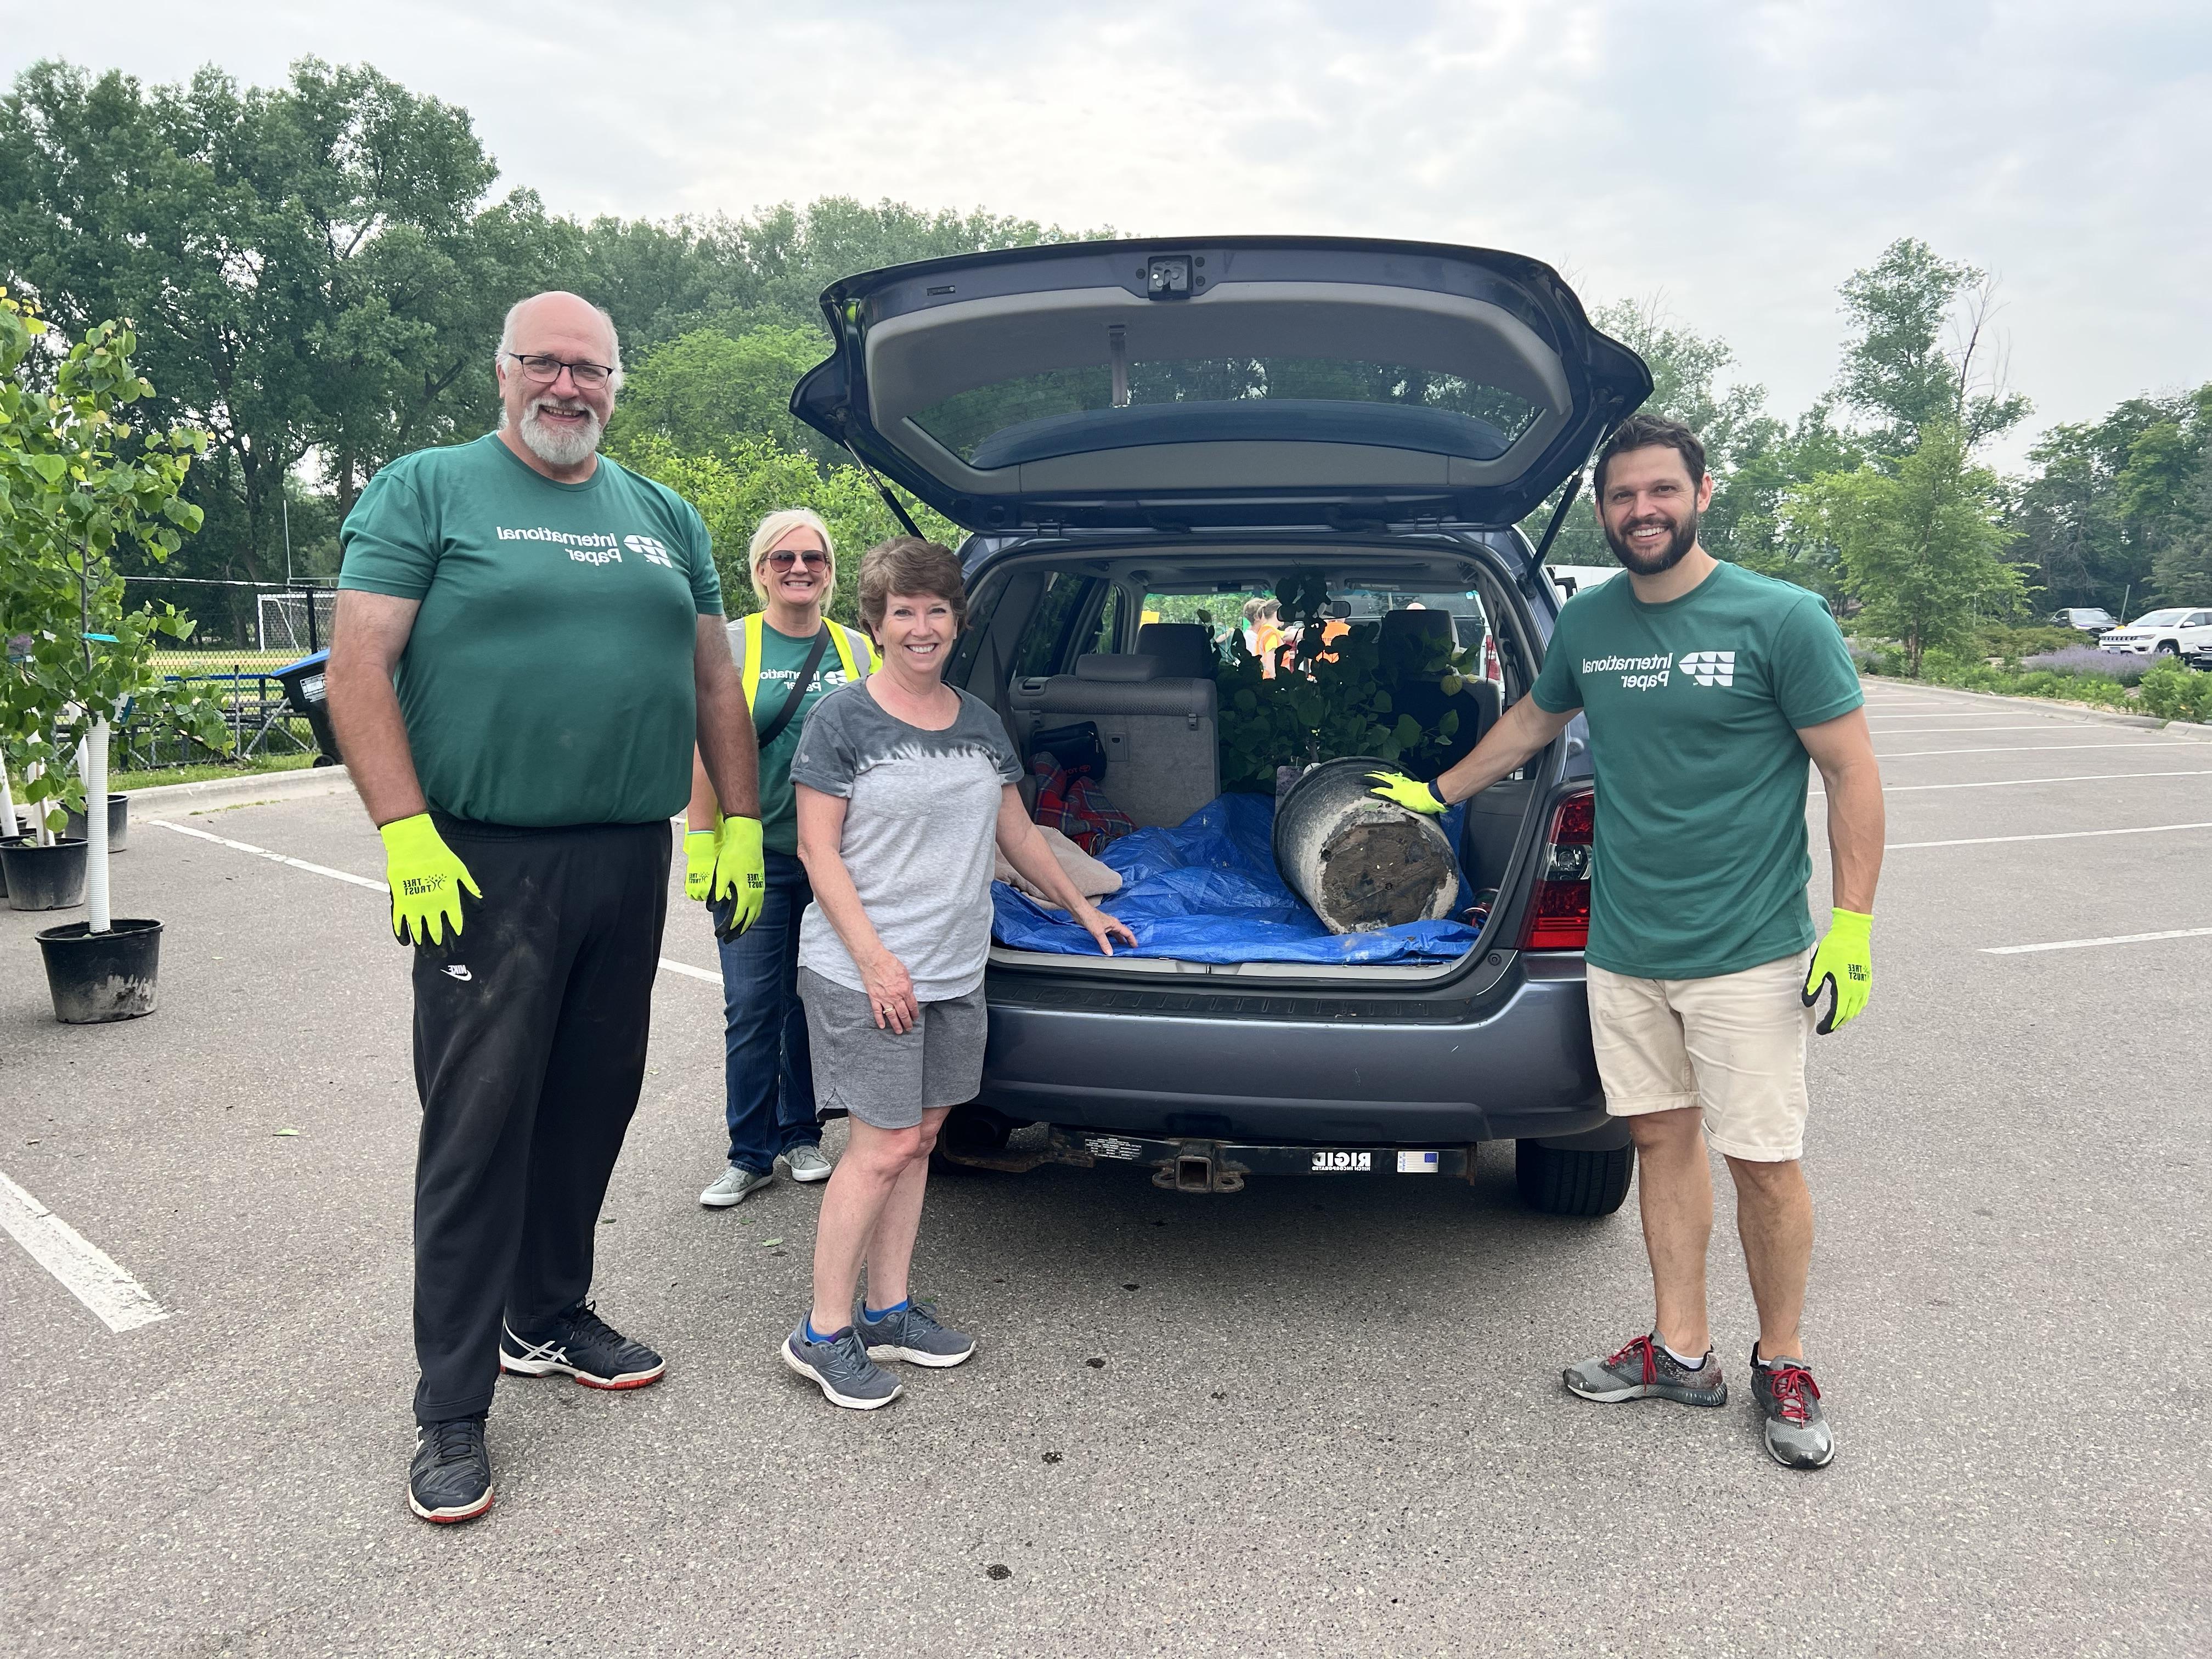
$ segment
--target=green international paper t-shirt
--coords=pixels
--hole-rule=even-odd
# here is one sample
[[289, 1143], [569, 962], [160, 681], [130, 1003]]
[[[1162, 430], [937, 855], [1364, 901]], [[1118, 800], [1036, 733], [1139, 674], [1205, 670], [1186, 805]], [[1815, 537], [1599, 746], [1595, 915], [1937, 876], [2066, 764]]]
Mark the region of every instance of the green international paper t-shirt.
[[[760, 750], [759, 790], [764, 847], [790, 855], [797, 854], [795, 796], [789, 770], [806, 717], [826, 694], [847, 682], [847, 675], [834, 641], [826, 644], [799, 708], [775, 738]], [[753, 713], [757, 730], [778, 716], [812, 649], [812, 637], [794, 638], [781, 632], [763, 620], [762, 660]], [[868, 659], [866, 641], [847, 629], [847, 647], [853, 653], [856, 671], [865, 678]], [[731, 623], [733, 652], [745, 624]]]
[[1809, 591], [1722, 562], [1691, 592], [1662, 605], [1640, 602], [1626, 574], [1577, 595], [1564, 606], [1532, 693], [1539, 707], [1554, 714], [1581, 708], [1587, 715], [1596, 787], [1592, 915], [1587, 960], [1615, 973], [1656, 980], [1709, 977], [1759, 965], [1808, 948], [1814, 937], [1805, 895], [1810, 873], [1805, 815], [1809, 758], [1796, 732], [1845, 714], [1863, 702], [1856, 670], [1822, 599]]
[[425, 794], [434, 807], [461, 818], [529, 827], [665, 821], [688, 801], [696, 718], [694, 670], [697, 617], [722, 611], [709, 537], [696, 511], [672, 491], [602, 457], [584, 483], [560, 484], [530, 468], [494, 434], [463, 445], [416, 452], [392, 461], [374, 475], [343, 526], [341, 586], [421, 601], [395, 679], [413, 760]]

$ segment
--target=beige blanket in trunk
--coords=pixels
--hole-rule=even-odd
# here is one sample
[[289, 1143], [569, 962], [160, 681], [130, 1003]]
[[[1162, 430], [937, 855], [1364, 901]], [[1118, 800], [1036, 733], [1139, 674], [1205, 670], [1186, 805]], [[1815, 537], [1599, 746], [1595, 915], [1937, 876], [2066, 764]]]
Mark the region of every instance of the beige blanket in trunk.
[[[1094, 858], [1056, 829], [1039, 825], [1039, 830], [1061, 868], [1084, 897], [1093, 899], [1117, 891], [1122, 884], [1120, 874]], [[1019, 891], [1049, 908], [1060, 908], [1048, 896], [1014, 869], [1002, 854], [995, 854], [994, 878], [1009, 883]]]

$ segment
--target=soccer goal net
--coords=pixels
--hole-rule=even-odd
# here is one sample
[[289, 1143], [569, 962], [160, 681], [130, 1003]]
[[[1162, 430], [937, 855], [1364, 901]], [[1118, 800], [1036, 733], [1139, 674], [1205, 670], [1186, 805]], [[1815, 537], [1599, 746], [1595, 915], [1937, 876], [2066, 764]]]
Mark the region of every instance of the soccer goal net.
[[[301, 592], [264, 592], [257, 596], [257, 637], [258, 648], [267, 651], [290, 651], [301, 655], [329, 646], [336, 593], [327, 591]], [[310, 605], [313, 609], [313, 629], [310, 625]]]

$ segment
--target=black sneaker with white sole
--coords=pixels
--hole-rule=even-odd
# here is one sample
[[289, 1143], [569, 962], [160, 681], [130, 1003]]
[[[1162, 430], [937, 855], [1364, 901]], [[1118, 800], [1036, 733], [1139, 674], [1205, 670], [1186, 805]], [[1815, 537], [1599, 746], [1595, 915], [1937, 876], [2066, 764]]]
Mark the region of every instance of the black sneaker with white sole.
[[666, 1369], [662, 1357], [647, 1346], [622, 1336], [597, 1315], [592, 1303], [583, 1302], [556, 1318], [545, 1331], [525, 1337], [503, 1323], [500, 1354], [501, 1371], [516, 1376], [567, 1375], [583, 1386], [606, 1390], [624, 1390], [645, 1387], [659, 1380]]
[[434, 1523], [447, 1524], [471, 1520], [486, 1512], [493, 1504], [494, 1496], [483, 1419], [467, 1418], [419, 1426], [417, 1445], [410, 1468], [409, 1504], [415, 1516]]

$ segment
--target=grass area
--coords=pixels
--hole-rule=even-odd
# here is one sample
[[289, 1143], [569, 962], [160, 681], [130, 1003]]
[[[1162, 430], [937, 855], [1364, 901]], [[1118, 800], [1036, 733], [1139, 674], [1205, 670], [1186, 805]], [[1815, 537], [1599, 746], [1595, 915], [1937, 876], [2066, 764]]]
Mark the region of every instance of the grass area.
[[184, 676], [268, 673], [292, 664], [308, 653], [296, 649], [262, 650], [191, 647], [181, 649], [160, 651], [156, 656], [157, 664], [165, 674]]
[[239, 778], [297, 770], [311, 765], [315, 757], [307, 752], [267, 757], [256, 757], [245, 763], [219, 763], [170, 767], [150, 770], [118, 772], [111, 775], [110, 789], [115, 791], [232, 778]]

